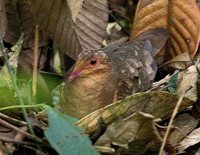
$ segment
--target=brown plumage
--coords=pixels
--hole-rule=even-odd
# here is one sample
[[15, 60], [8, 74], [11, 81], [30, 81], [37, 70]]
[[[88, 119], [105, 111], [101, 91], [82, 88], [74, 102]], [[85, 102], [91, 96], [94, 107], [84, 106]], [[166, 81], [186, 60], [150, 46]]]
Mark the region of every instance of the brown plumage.
[[144, 91], [150, 88], [156, 74], [157, 69], [157, 65], [153, 57], [157, 54], [158, 51], [162, 48], [166, 41], [168, 37], [168, 33], [163, 29], [152, 29], [142, 34], [134, 40], [120, 45], [112, 45], [102, 49], [94, 50], [89, 50], [81, 52], [75, 64], [71, 70], [68, 74], [69, 76], [66, 77], [65, 84], [61, 92], [61, 108], [63, 112], [70, 115], [74, 117], [81, 118], [92, 112], [109, 104], [113, 102], [121, 99], [136, 92]]

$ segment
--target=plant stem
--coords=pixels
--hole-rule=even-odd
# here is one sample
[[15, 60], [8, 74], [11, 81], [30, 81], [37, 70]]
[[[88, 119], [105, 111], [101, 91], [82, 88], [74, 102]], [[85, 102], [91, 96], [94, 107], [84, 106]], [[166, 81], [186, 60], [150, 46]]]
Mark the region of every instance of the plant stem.
[[37, 75], [38, 61], [38, 57], [39, 41], [39, 27], [37, 24], [35, 27], [35, 34], [34, 49], [34, 57], [33, 70], [32, 85], [32, 97], [34, 101], [34, 99], [36, 94], [37, 84]]
[[171, 128], [176, 115], [178, 112], [178, 110], [180, 106], [185, 95], [186, 94], [181, 94], [183, 95], [180, 95], [179, 99], [175, 107], [169, 122], [166, 132], [164, 136], [162, 144], [160, 148], [159, 155], [163, 155], [164, 153], [164, 149], [165, 145], [167, 142], [168, 136], [169, 138], [170, 130]]
[[23, 108], [29, 108], [42, 107], [45, 105], [43, 104], [35, 104], [31, 105], [16, 105], [4, 107], [0, 108], [0, 111], [11, 110], [9, 109]]
[[5, 63], [7, 67], [9, 74], [9, 75], [11, 79], [13, 89], [15, 92], [20, 105], [22, 106], [21, 109], [25, 120], [27, 123], [27, 125], [30, 131], [33, 135], [35, 135], [32, 127], [30, 122], [28, 118], [28, 115], [26, 110], [23, 106], [24, 106], [24, 102], [21, 96], [20, 95], [18, 86], [16, 80], [16, 78], [9, 63], [8, 58], [6, 52], [6, 48], [4, 46], [2, 38], [0, 38], [0, 48], [4, 57], [5, 61]]

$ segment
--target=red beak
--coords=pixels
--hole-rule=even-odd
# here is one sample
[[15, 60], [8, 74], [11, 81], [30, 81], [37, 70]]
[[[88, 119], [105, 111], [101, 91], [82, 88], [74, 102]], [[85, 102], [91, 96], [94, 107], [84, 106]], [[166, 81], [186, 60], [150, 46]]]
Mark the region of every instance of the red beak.
[[73, 71], [69, 77], [68, 80], [70, 82], [77, 78], [77, 76], [78, 78], [81, 72], [80, 70], [76, 70], [78, 71]]

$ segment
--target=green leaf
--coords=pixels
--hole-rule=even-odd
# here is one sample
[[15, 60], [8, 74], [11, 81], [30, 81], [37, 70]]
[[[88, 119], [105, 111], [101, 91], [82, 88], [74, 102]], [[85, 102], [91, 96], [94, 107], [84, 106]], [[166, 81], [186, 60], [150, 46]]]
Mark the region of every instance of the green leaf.
[[82, 129], [72, 124], [77, 120], [73, 118], [62, 114], [61, 114], [57, 112], [53, 109], [48, 106], [44, 106], [48, 114], [49, 128], [45, 131], [45, 135], [49, 142], [56, 151], [61, 155], [98, 155], [99, 153], [95, 151], [95, 150], [92, 146], [92, 144], [88, 136], [84, 134]]
[[168, 86], [166, 91], [168, 91], [172, 93], [175, 93], [177, 88], [178, 74], [179, 72], [178, 71], [173, 74], [175, 75], [172, 75], [171, 80], [170, 78], [168, 85], [170, 86]]

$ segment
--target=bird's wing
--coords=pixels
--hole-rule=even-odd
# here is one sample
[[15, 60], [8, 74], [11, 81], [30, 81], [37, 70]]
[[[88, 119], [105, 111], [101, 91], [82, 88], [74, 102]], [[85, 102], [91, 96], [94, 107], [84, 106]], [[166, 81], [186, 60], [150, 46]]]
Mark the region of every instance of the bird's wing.
[[115, 73], [116, 71], [118, 75], [116, 94], [116, 100], [118, 100], [122, 99], [127, 96], [137, 92], [144, 91], [150, 88], [153, 81], [155, 77], [157, 69], [157, 67], [156, 63], [154, 59], [149, 52], [150, 51], [144, 50], [139, 50], [139, 48], [143, 48], [144, 44], [139, 42], [138, 43], [129, 45], [130, 44], [123, 45], [118, 49], [114, 52], [118, 60], [114, 63], [115, 65]]

